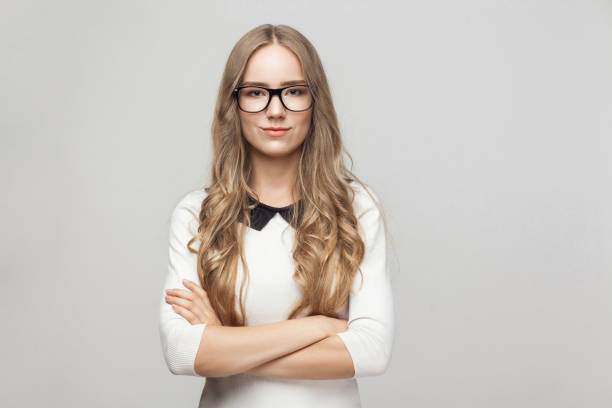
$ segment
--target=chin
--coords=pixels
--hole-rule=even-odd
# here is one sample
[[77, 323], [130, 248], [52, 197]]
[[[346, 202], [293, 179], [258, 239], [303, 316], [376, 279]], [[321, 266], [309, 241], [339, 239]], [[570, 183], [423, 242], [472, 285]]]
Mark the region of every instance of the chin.
[[281, 145], [274, 143], [277, 146], [271, 146], [267, 144], [264, 146], [260, 146], [252, 145], [252, 148], [258, 152], [259, 154], [271, 157], [280, 157], [287, 156], [293, 153], [300, 148], [300, 145], [295, 146], [291, 146]]

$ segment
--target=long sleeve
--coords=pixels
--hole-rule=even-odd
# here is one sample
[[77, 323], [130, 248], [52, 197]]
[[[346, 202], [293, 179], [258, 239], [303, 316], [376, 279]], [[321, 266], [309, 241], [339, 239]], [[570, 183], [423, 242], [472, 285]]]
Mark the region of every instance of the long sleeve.
[[[170, 218], [168, 269], [161, 297], [159, 326], [161, 343], [165, 361], [171, 373], [178, 375], [200, 376], [194, 370], [195, 359], [206, 324], [191, 325], [186, 319], [173, 310], [172, 306], [165, 301], [166, 289], [174, 288], [187, 289], [182, 282], [183, 278], [199, 283], [197, 275], [197, 255], [187, 250], [187, 242], [197, 233], [199, 207], [204, 196], [205, 192], [197, 190], [189, 193], [181, 199], [174, 209]], [[192, 247], [197, 248], [197, 241]]]
[[355, 371], [353, 378], [367, 376], [381, 375], [386, 371], [391, 355], [394, 337], [394, 317], [392, 291], [390, 275], [386, 255], [386, 243], [385, 230], [382, 216], [378, 208], [369, 196], [361, 188], [360, 207], [358, 217], [365, 245], [365, 255], [361, 265], [361, 269], [363, 273], [363, 285], [361, 285], [361, 275], [358, 271], [353, 281], [349, 304], [348, 330], [337, 334], [343, 341], [352, 358]]

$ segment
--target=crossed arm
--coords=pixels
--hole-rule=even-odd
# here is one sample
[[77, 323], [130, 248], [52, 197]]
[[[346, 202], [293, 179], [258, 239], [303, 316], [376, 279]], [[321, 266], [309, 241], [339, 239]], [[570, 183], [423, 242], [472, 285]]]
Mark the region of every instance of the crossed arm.
[[[393, 339], [393, 312], [391, 286], [385, 258], [385, 235], [380, 213], [372, 203], [359, 216], [366, 248], [365, 257], [361, 265], [363, 281], [357, 273], [354, 279], [349, 303], [348, 330], [340, 332], [327, 330], [320, 325], [319, 315], [256, 326], [238, 327], [226, 327], [202, 323], [190, 324], [188, 311], [182, 314], [180, 305], [171, 306], [164, 293], [161, 300], [160, 337], [166, 362], [172, 374], [216, 377], [242, 373], [275, 378], [318, 379], [349, 378], [384, 374], [389, 363]], [[197, 228], [197, 212], [202, 197], [186, 196], [176, 207], [171, 217], [169, 269], [164, 289], [178, 290], [183, 284], [195, 293], [202, 288], [192, 282], [197, 282], [196, 255], [186, 250], [186, 244]]]
[[354, 376], [354, 368], [352, 359], [342, 340], [338, 336], [333, 335], [299, 350], [261, 365], [245, 372], [248, 374], [274, 378], [299, 379], [325, 379], [350, 378]]
[[[351, 378], [354, 374], [354, 367], [351, 356], [340, 337], [334, 335], [339, 331], [346, 330], [346, 320], [336, 319], [320, 316], [312, 316], [253, 326], [239, 327], [225, 327], [220, 324], [208, 302], [205, 292], [194, 282], [186, 280], [182, 281], [189, 290], [169, 289], [166, 300], [177, 313], [171, 312], [184, 318], [192, 326], [185, 326], [182, 319], [173, 319], [176, 326], [174, 332], [178, 332], [182, 326], [188, 329], [180, 337], [184, 339], [194, 338], [182, 349], [197, 348], [196, 354], [193, 360], [193, 374], [208, 377], [220, 377], [242, 373], [273, 378], [316, 379]], [[167, 352], [168, 362], [179, 360]], [[172, 371], [177, 374], [186, 373], [176, 367]], [[187, 358], [186, 363], [191, 364], [191, 358]], [[199, 342], [195, 336], [201, 336]]]

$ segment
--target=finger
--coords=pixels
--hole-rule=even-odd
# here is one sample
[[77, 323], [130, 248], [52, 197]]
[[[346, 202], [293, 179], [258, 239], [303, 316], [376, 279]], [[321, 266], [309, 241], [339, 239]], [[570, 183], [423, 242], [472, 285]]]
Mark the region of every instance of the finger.
[[201, 302], [206, 305], [210, 304], [207, 294], [199, 285], [190, 281], [185, 285], [189, 285], [190, 289], [194, 292], [192, 292], [193, 296], [192, 301], [197, 302]]
[[206, 295], [206, 293], [202, 287], [194, 282], [187, 279], [183, 279], [183, 284], [194, 292], [202, 296]]
[[189, 300], [174, 296], [166, 296], [166, 302], [170, 304], [175, 304], [187, 309], [192, 309], [192, 302]]
[[[172, 308], [188, 320], [192, 325], [202, 323], [207, 323], [221, 325], [221, 323], [214, 310], [200, 301], [196, 301], [185, 307], [185, 306], [177, 304], [171, 304]], [[174, 297], [171, 302], [187, 302], [182, 299], [178, 299]]]
[[176, 312], [185, 318], [190, 324], [194, 324], [195, 318], [195, 317], [192, 312], [178, 305], [172, 305], [172, 307], [175, 311]]
[[173, 288], [175, 289], [169, 289], [165, 292], [169, 295], [180, 297], [190, 300], [193, 300], [194, 296], [194, 294], [192, 291], [188, 290]]
[[172, 305], [177, 305], [184, 309], [192, 314], [192, 318], [191, 323], [194, 324], [203, 322], [205, 318], [207, 310], [207, 306], [202, 299], [198, 298], [193, 301], [186, 300], [178, 297], [172, 296], [166, 296], [166, 302]]
[[197, 317], [198, 321], [202, 323], [211, 321], [210, 315], [215, 313], [208, 300], [206, 296], [202, 297], [196, 297], [192, 302], [190, 309], [193, 314]]

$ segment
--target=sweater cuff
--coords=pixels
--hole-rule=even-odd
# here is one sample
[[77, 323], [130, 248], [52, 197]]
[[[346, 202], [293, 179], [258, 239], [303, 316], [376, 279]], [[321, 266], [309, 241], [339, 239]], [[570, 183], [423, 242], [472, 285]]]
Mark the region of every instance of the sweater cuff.
[[366, 326], [365, 327], [363, 322], [361, 326], [350, 327], [347, 331], [341, 332], [336, 334], [342, 339], [353, 361], [354, 368], [355, 372], [353, 378], [380, 375], [384, 373], [389, 358], [385, 349], [385, 344], [376, 330]]
[[337, 333], [336, 334], [343, 342], [351, 357], [353, 363], [354, 369], [354, 374], [352, 378], [358, 377], [358, 367], [357, 363], [358, 355], [357, 357], [359, 345], [357, 340], [354, 335], [355, 334], [348, 330], [343, 332]]
[[170, 371], [175, 374], [180, 375], [185, 375], [200, 376], [195, 371], [195, 363], [196, 357], [204, 330], [206, 326], [206, 323], [192, 325], [190, 324], [183, 327], [176, 340], [169, 342], [167, 353]]

